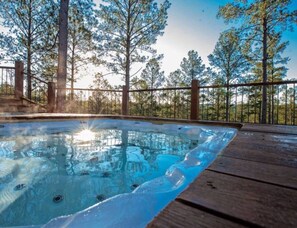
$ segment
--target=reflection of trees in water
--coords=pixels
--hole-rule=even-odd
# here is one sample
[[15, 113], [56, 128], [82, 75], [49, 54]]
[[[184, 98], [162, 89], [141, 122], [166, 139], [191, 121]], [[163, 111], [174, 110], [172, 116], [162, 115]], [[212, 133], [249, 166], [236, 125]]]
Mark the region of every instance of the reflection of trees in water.
[[[99, 171], [117, 171], [124, 170], [127, 163], [127, 153], [136, 153], [140, 152], [143, 158], [142, 163], [153, 163], [158, 155], [163, 154], [168, 154], [180, 156], [182, 158], [185, 154], [188, 151], [197, 145], [197, 141], [183, 138], [173, 135], [167, 135], [160, 133], [142, 132], [122, 130], [105, 130], [97, 132], [95, 141], [87, 144], [74, 144], [73, 147], [76, 154], [73, 158], [76, 161], [72, 164], [78, 164], [85, 163], [87, 168]], [[106, 167], [107, 162], [111, 166]], [[86, 155], [85, 151], [89, 151]], [[112, 170], [108, 170], [109, 167]]]
[[[108, 175], [106, 172], [112, 172], [125, 171], [127, 164], [127, 155], [138, 154], [138, 162], [153, 164], [159, 154], [167, 154], [176, 155], [182, 158], [186, 152], [196, 146], [198, 141], [188, 139], [184, 137], [180, 137], [176, 135], [168, 135], [161, 133], [133, 131], [113, 129], [103, 129], [96, 131], [95, 140], [90, 141], [77, 139], [75, 133], [61, 133], [49, 135], [19, 137], [10, 141], [13, 145], [13, 149], [9, 157], [16, 159], [24, 157], [45, 157], [55, 164], [56, 164], [60, 174], [77, 175], [89, 174]], [[130, 164], [134, 161], [129, 161]]]
[[140, 162], [152, 164], [160, 154], [167, 154], [176, 155], [183, 158], [184, 154], [197, 145], [198, 140], [192, 140], [174, 135], [168, 135], [161, 133], [133, 131], [113, 129], [103, 129], [96, 131], [95, 140], [89, 141], [84, 141], [76, 139], [75, 133], [60, 133], [51, 135], [31, 136], [26, 136], [9, 141], [12, 145], [13, 151], [9, 152], [12, 154], [6, 156], [16, 159], [24, 157], [46, 157], [57, 166], [61, 174], [75, 175], [90, 174], [106, 175], [106, 172], [111, 172], [124, 171], [127, 164], [127, 152], [131, 154], [140, 152], [138, 163]]
[[[7, 139], [10, 150], [6, 157], [17, 159], [25, 157], [34, 159], [34, 157], [43, 157], [45, 162], [51, 164], [53, 168], [49, 170], [49, 174], [42, 179], [28, 187], [22, 196], [12, 203], [4, 213], [7, 221], [21, 221], [23, 226], [25, 220], [29, 221], [27, 224], [31, 224], [29, 219], [34, 219], [45, 222], [52, 217], [75, 212], [81, 210], [98, 202], [98, 196], [107, 198], [121, 193], [130, 192], [139, 185], [159, 175], [163, 175], [160, 170], [165, 167], [158, 167], [158, 155], [172, 155], [183, 159], [184, 154], [198, 142], [174, 135], [166, 135], [161, 133], [143, 132], [113, 129], [107, 130], [97, 130], [95, 140], [90, 141], [86, 140], [78, 140], [75, 133], [62, 133], [49, 135], [33, 136], [24, 136], [21, 140]], [[53, 202], [54, 195], [63, 195], [64, 199], [61, 203], [57, 204]], [[47, 213], [40, 214], [39, 212], [44, 210], [45, 206], [47, 209]], [[165, 165], [171, 166], [171, 161]]]
[[122, 162], [122, 166], [121, 170], [124, 171], [125, 171], [126, 166], [127, 162], [127, 154], [128, 140], [129, 142], [128, 137], [128, 131], [126, 130], [122, 130], [121, 135], [121, 139], [122, 141], [121, 146], [122, 160], [121, 158]]

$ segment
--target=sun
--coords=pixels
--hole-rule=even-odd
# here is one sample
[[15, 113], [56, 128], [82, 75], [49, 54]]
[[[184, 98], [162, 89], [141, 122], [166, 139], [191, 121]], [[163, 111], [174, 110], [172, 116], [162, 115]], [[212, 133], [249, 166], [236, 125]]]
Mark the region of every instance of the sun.
[[95, 139], [95, 132], [92, 131], [88, 129], [83, 129], [85, 130], [80, 131], [76, 136], [75, 138], [80, 141], [91, 141]]

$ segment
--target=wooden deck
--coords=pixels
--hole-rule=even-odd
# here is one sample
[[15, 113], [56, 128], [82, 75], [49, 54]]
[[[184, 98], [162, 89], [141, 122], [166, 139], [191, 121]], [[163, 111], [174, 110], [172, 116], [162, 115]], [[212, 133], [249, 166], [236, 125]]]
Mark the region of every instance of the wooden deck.
[[162, 211], [147, 227], [240, 227], [245, 226], [252, 227], [297, 227], [297, 126], [292, 126], [244, 125], [235, 138], [215, 161], [212, 165], [205, 170], [191, 185]]

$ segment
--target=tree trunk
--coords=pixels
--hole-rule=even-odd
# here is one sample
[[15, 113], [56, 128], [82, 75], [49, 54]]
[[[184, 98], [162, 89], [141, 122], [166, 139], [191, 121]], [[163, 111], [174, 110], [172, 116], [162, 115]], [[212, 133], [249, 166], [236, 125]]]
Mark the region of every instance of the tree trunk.
[[[264, 5], [265, 13], [263, 16], [262, 21], [263, 34], [262, 38], [263, 50], [262, 55], [263, 53], [262, 60], [262, 77], [263, 83], [267, 83], [267, 28], [268, 30], [267, 25], [266, 6], [266, 0], [263, 0]], [[267, 106], [267, 86], [265, 85], [263, 86], [262, 95], [262, 103], [261, 118], [261, 122], [262, 124], [266, 124]]]
[[71, 100], [75, 99], [74, 98], [74, 79], [75, 63], [75, 46], [74, 42], [75, 43], [74, 41], [72, 47], [71, 60]]
[[62, 113], [65, 109], [66, 89], [67, 64], [67, 49], [68, 27], [68, 12], [69, 0], [61, 0], [60, 4], [59, 21], [59, 37], [58, 58], [58, 62], [57, 83], [58, 90], [57, 95], [57, 111]]
[[27, 42], [28, 40], [27, 58], [27, 96], [31, 101], [32, 95], [32, 88], [31, 77], [32, 71], [31, 73], [32, 57], [32, 48], [31, 50], [32, 42], [31, 43], [32, 35], [32, 30], [31, 32], [32, 26], [32, 1], [30, 1], [29, 4], [28, 21], [28, 35]]
[[28, 44], [27, 61], [27, 95], [28, 99], [30, 99], [31, 101], [32, 95], [32, 91], [31, 74], [32, 74], [31, 69], [31, 43], [29, 40]]
[[129, 140], [128, 139], [128, 135], [129, 135], [127, 130], [122, 130], [121, 137], [122, 142], [121, 145], [122, 161], [122, 165], [121, 170], [124, 171], [126, 170], [127, 164], [127, 149]]
[[[125, 114], [127, 115], [129, 112], [129, 97], [130, 81], [130, 39], [128, 43], [127, 42], [126, 53], [126, 58], [125, 75], [125, 84], [127, 89], [126, 91], [122, 91], [126, 93], [126, 100], [125, 100], [127, 109]], [[128, 38], [127, 39], [128, 41]]]
[[[154, 102], [153, 91], [150, 91], [150, 95], [151, 105], [150, 115], [153, 116], [154, 114], [154, 110], [155, 112], [153, 103]], [[150, 87], [150, 89], [153, 89], [153, 79], [152, 79]]]
[[130, 33], [130, 29], [131, 17], [130, 13], [131, 9], [131, 4], [129, 0], [128, 18], [127, 21], [127, 25], [126, 30], [127, 28], [126, 39], [126, 56], [125, 73], [125, 84], [127, 88], [127, 89], [125, 92], [127, 93], [126, 96], [127, 99], [125, 100], [126, 104], [125, 104], [127, 108], [126, 113], [127, 111], [126, 116], [129, 112], [129, 98], [130, 80], [130, 64], [131, 66], [130, 59], [131, 39]]

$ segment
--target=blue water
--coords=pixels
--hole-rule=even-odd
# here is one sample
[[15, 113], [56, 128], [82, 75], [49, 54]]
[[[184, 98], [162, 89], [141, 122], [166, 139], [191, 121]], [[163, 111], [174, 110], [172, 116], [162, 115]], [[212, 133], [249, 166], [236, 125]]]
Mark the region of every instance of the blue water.
[[[89, 121], [39, 122], [11, 124], [1, 124], [0, 133], [0, 226], [17, 226], [46, 224], [51, 219], [63, 215], [67, 215], [75, 213], [119, 194], [144, 191], [154, 185], [147, 185], [148, 181], [157, 180], [166, 174], [174, 164], [178, 164], [186, 160], [184, 156], [192, 150], [205, 143], [215, 134], [211, 131], [202, 131], [198, 128], [181, 125], [158, 125], [149, 123], [133, 121], [101, 120]], [[211, 154], [211, 160], [216, 155]], [[194, 163], [199, 163], [194, 158]]]

